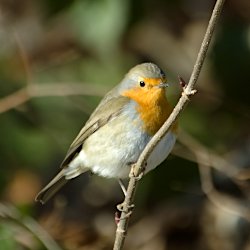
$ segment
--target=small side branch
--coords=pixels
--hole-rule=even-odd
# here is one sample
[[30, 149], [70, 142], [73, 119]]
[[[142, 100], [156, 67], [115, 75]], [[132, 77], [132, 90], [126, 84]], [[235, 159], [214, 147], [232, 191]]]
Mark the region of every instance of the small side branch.
[[21, 89], [11, 94], [0, 99], [0, 114], [6, 112], [10, 110], [18, 107], [34, 98], [42, 97], [57, 96], [62, 96], [83, 95], [91, 95], [102, 96], [105, 90], [101, 88], [94, 88], [92, 84], [64, 83], [57, 83], [51, 84], [53, 83], [40, 84], [34, 83], [30, 83]]

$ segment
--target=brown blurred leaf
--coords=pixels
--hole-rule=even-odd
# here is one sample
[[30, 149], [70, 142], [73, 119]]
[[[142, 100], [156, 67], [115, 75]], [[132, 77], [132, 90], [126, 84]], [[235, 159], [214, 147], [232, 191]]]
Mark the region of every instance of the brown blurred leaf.
[[21, 170], [16, 172], [10, 180], [8, 185], [6, 188], [5, 193], [6, 199], [15, 204], [25, 204], [32, 203], [34, 202], [34, 198], [37, 193], [40, 189], [41, 188], [41, 184], [39, 179], [38, 176], [32, 173], [25, 170]]

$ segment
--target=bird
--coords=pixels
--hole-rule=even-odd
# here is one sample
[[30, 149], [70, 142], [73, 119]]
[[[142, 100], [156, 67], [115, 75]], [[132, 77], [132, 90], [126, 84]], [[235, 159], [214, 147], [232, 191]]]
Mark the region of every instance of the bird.
[[[165, 73], [155, 64], [151, 62], [146, 62], [135, 66], [127, 73], [120, 83], [107, 93], [93, 112], [70, 146], [66, 155], [61, 164], [61, 170], [38, 194], [35, 199], [43, 204], [49, 200], [60, 188], [70, 180], [88, 171], [103, 177], [110, 178], [115, 178], [120, 180], [128, 178], [131, 167], [138, 159], [142, 151], [151, 139], [160, 128], [172, 112], [172, 108], [167, 99], [166, 94], [166, 89], [168, 85]], [[176, 141], [178, 126], [176, 121], [170, 129], [154, 149], [147, 161], [147, 165], [144, 173], [147, 173], [156, 167], [165, 160], [170, 153]]]

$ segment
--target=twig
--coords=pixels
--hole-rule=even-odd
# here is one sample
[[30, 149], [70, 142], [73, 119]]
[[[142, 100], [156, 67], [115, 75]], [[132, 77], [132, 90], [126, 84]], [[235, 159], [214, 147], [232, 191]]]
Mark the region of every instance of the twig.
[[[184, 147], [179, 148], [181, 149], [175, 148], [175, 149], [172, 153], [187, 160], [195, 162], [199, 164], [203, 164], [204, 166], [211, 167], [221, 172], [227, 176], [227, 177], [237, 179], [235, 180], [241, 181], [242, 179], [241, 180], [239, 176], [240, 170], [235, 165], [223, 157], [208, 149], [203, 145], [196, 140], [191, 136], [182, 130], [180, 128], [179, 130], [178, 140]], [[195, 152], [199, 152], [199, 158], [195, 157], [196, 156]], [[209, 153], [209, 159], [208, 161], [207, 155]], [[188, 148], [188, 153], [187, 151]]]
[[0, 114], [5, 112], [9, 110], [19, 106], [23, 104], [29, 100], [30, 98], [30, 96], [28, 94], [27, 87], [25, 87], [7, 96], [0, 99]]
[[[199, 164], [199, 170], [200, 174], [201, 186], [203, 191], [206, 195], [208, 199], [212, 204], [226, 212], [232, 214], [239, 216], [245, 219], [249, 222], [250, 222], [250, 211], [248, 207], [243, 205], [240, 201], [239, 199], [234, 198], [230, 196], [217, 191], [214, 187], [212, 177], [211, 171], [211, 167], [208, 167], [200, 163]], [[201, 159], [199, 159], [201, 156], [198, 151], [192, 151], [194, 152], [199, 162], [201, 162], [204, 157], [204, 154]], [[208, 151], [206, 155], [208, 162], [210, 157], [210, 156]]]
[[0, 219], [3, 219], [8, 221], [12, 221], [21, 226], [27, 230], [31, 233], [43, 244], [46, 249], [51, 250], [62, 250], [61, 248], [46, 231], [33, 219], [31, 217], [23, 216], [20, 213], [14, 206], [1, 203], [0, 204]]
[[6, 112], [23, 104], [27, 102], [33, 98], [39, 97], [58, 96], [83, 95], [98, 95], [102, 96], [106, 92], [104, 88], [98, 87], [100, 88], [95, 88], [90, 84], [80, 84], [72, 83], [67, 84], [61, 83], [55, 84], [37, 84], [32, 82], [32, 74], [28, 56], [23, 46], [17, 33], [14, 30], [14, 37], [16, 41], [22, 63], [25, 71], [26, 77], [26, 86], [7, 96], [0, 98], [0, 114]]
[[0, 99], [0, 114], [8, 111], [21, 105], [34, 98], [40, 97], [57, 96], [83, 95], [92, 95], [103, 96], [103, 93], [105, 93], [105, 90], [101, 88], [95, 88], [90, 84], [79, 84], [75, 83], [67, 84], [61, 83], [47, 84], [49, 83], [43, 84], [39, 84], [34, 83], [27, 85], [21, 89], [7, 96]]
[[182, 132], [180, 138], [179, 136], [179, 141], [185, 145], [188, 149], [194, 155], [195, 161], [198, 165], [200, 174], [201, 187], [204, 193], [212, 204], [225, 212], [239, 216], [250, 222], [250, 209], [245, 205], [240, 200], [216, 190], [214, 186], [211, 172], [213, 168], [221, 172], [227, 176], [245, 195], [248, 195], [248, 191], [240, 185], [239, 181], [242, 181], [243, 178], [239, 178], [245, 173], [237, 169], [233, 164], [222, 157], [214, 153], [207, 149], [193, 138], [186, 133]]
[[178, 137], [178, 141], [185, 147], [176, 147], [171, 153], [187, 160], [192, 161], [198, 164], [208, 168], [213, 168], [229, 178], [230, 178], [233, 183], [243, 192], [246, 197], [249, 197], [249, 186], [247, 181], [249, 178], [249, 171], [242, 169], [238, 166], [237, 166], [225, 157], [217, 154], [203, 145], [194, 138], [180, 129]]
[[207, 50], [209, 45], [219, 16], [224, 4], [225, 0], [217, 0], [214, 8], [199, 52], [196, 61], [188, 84], [183, 90], [182, 95], [170, 116], [160, 129], [151, 140], [145, 148], [139, 158], [137, 162], [133, 168], [131, 168], [130, 178], [127, 190], [127, 194], [125, 197], [123, 204], [123, 211], [121, 215], [121, 219], [117, 226], [116, 234], [115, 239], [113, 250], [122, 250], [127, 232], [130, 215], [131, 216], [136, 189], [138, 185], [140, 178], [146, 165], [146, 161], [153, 150], [159, 142], [164, 136], [180, 114], [183, 109], [188, 102], [190, 97], [195, 93], [194, 86], [196, 83], [206, 56]]
[[32, 80], [32, 75], [31, 71], [30, 66], [28, 55], [25, 50], [23, 46], [20, 38], [17, 32], [14, 31], [14, 37], [16, 41], [17, 46], [20, 56], [20, 58], [23, 64], [24, 69], [26, 76], [26, 81], [28, 85], [31, 84]]

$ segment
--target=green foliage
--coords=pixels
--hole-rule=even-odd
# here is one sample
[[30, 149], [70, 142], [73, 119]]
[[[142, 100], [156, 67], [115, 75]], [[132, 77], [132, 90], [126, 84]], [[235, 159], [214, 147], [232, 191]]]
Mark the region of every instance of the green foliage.
[[1, 222], [0, 227], [0, 250], [7, 250], [20, 249], [17, 244], [13, 236], [14, 236], [12, 231], [8, 224], [4, 223]]
[[124, 30], [128, 17], [128, 13], [129, 1], [113, 0], [99, 0], [97, 1], [76, 1], [69, 12], [71, 17], [72, 23], [76, 33], [78, 39], [91, 50], [104, 57], [109, 56], [116, 51], [118, 45]]

